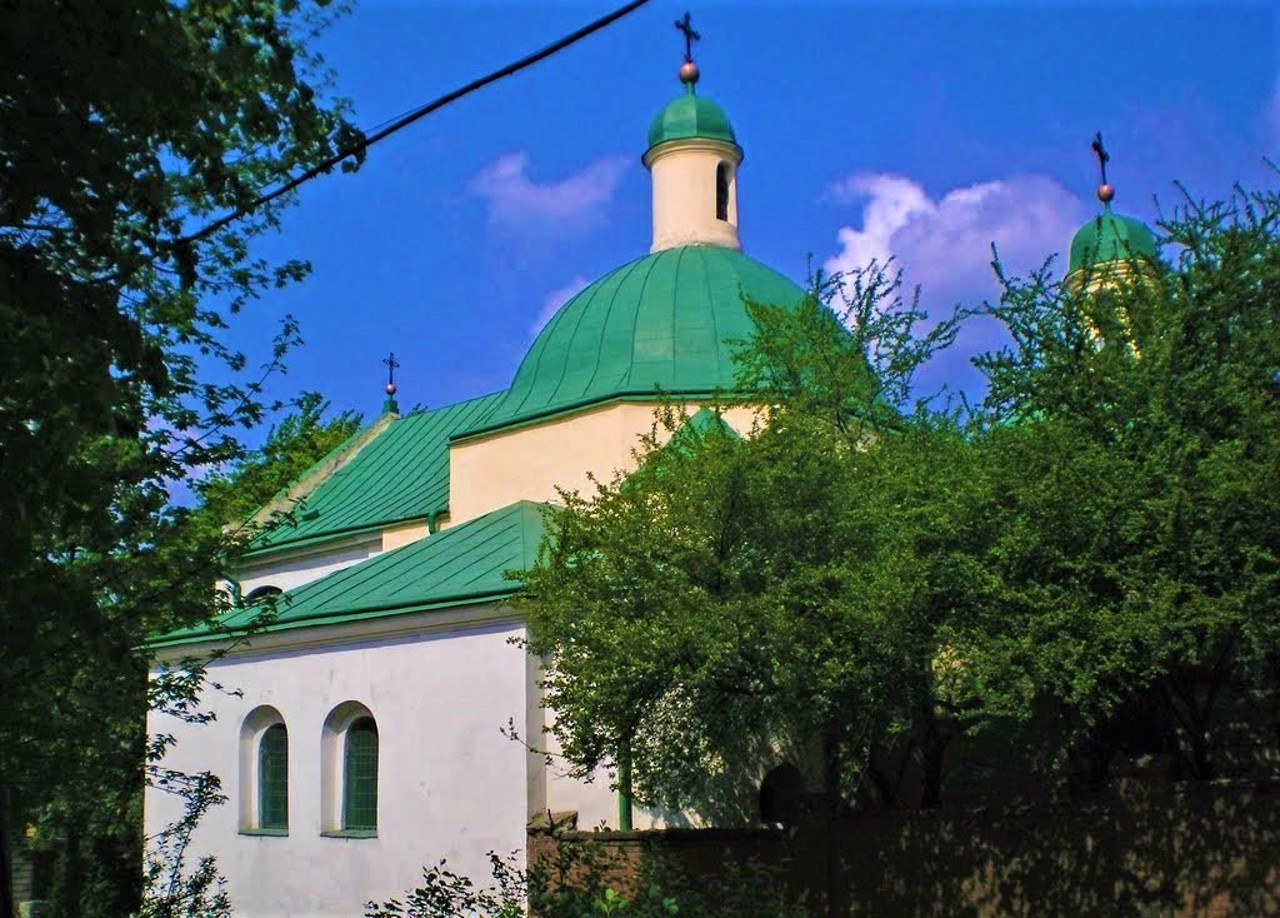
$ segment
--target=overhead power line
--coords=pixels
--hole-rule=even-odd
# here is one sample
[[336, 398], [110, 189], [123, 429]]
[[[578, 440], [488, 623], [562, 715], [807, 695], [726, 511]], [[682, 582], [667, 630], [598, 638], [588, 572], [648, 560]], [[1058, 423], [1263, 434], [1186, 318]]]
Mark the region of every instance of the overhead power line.
[[650, 0], [632, 0], [621, 7], [531, 54], [447, 93], [399, 118], [357, 143], [345, 148], [274, 189], [262, 194], [250, 203], [171, 243], [173, 247], [185, 246], [201, 240], [320, 175], [327, 173], [344, 160], [361, 152], [418, 120], [490, 84], [527, 68], [582, 40], [646, 4]]

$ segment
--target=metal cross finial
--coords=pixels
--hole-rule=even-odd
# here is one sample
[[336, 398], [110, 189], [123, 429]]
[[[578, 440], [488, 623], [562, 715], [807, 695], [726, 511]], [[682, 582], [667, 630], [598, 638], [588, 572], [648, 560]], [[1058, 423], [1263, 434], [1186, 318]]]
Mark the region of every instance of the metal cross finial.
[[394, 371], [402, 365], [395, 358], [394, 352], [390, 352], [389, 356], [383, 359], [382, 363], [388, 367], [388, 392], [394, 391]]
[[683, 18], [675, 22], [675, 27], [684, 34], [686, 48], [685, 53], [685, 62], [692, 62], [692, 42], [702, 39], [700, 34], [692, 28], [690, 12], [686, 11]]
[[1102, 185], [1107, 185], [1106, 166], [1111, 157], [1104, 147], [1101, 133], [1099, 130], [1096, 134], [1091, 146], [1099, 161]]

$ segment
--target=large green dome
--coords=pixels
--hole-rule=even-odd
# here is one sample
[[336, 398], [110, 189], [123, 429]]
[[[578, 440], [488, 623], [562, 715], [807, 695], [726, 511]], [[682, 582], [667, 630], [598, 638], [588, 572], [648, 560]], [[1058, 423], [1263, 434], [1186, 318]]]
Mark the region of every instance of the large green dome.
[[782, 275], [735, 250], [701, 244], [659, 251], [620, 267], [584, 289], [561, 308], [539, 334], [519, 368], [509, 390], [483, 424], [483, 429], [494, 429], [617, 398], [653, 397], [660, 392], [680, 397], [705, 397], [717, 391], [732, 391], [736, 377], [730, 340], [747, 338], [754, 328], [741, 299], [744, 294], [764, 304], [791, 305], [804, 297], [804, 291]]
[[718, 140], [736, 145], [736, 137], [727, 117], [721, 107], [709, 99], [695, 95], [691, 85], [684, 94], [672, 100], [656, 115], [651, 123], [648, 136], [649, 148], [668, 141], [698, 138]]
[[1114, 214], [1107, 210], [1085, 224], [1076, 234], [1071, 243], [1068, 273], [1109, 262], [1122, 261], [1137, 257], [1155, 258], [1157, 254], [1156, 240], [1151, 230], [1139, 220]]

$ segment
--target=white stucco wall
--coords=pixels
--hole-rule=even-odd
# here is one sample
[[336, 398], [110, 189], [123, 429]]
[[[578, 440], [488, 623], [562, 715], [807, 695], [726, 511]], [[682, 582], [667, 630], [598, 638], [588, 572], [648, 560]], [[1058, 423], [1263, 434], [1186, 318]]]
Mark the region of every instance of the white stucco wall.
[[[577, 824], [580, 829], [589, 830], [604, 827], [615, 830], [620, 828], [618, 791], [612, 786], [616, 776], [607, 768], [596, 769], [590, 781], [571, 777], [569, 764], [562, 759], [560, 743], [549, 729], [555, 722], [555, 712], [541, 707], [541, 694], [538, 687], [541, 671], [535, 658], [528, 658], [529, 682], [526, 728], [526, 736], [532, 738], [531, 744], [548, 755], [533, 760], [529, 773], [529, 814], [548, 810], [554, 813], [570, 811], [577, 813]], [[676, 823], [662, 813], [633, 805], [632, 823], [633, 829], [649, 829], [662, 828]]]
[[[740, 151], [733, 145], [709, 139], [693, 138], [663, 144], [646, 154], [646, 163], [652, 175], [653, 252], [684, 245], [709, 244], [734, 249], [742, 249], [739, 237], [737, 194], [737, 168], [741, 161]], [[728, 170], [728, 219], [720, 220], [716, 216], [717, 184], [717, 168], [722, 162]]]
[[[578, 829], [591, 830], [603, 827], [616, 830], [620, 828], [619, 813], [620, 796], [612, 786], [616, 776], [607, 768], [597, 769], [589, 782], [569, 776], [567, 766], [560, 760], [560, 748], [553, 735], [546, 734], [540, 747], [551, 754], [552, 763], [545, 777], [546, 809], [556, 812], [572, 811], [577, 813]], [[638, 806], [632, 806], [632, 825], [634, 829], [656, 829], [675, 824], [661, 813]], [[553, 720], [553, 712], [546, 712], [545, 716], [549, 722]]]
[[[632, 402], [615, 402], [539, 423], [466, 440], [450, 446], [450, 525], [456, 525], [519, 500], [558, 501], [557, 487], [591, 494], [591, 474], [607, 484], [616, 471], [630, 471], [635, 465], [633, 451], [654, 427], [656, 405]], [[753, 409], [733, 406], [722, 413], [726, 422], [743, 435], [751, 431], [757, 415]], [[699, 406], [690, 404], [685, 410], [691, 416]], [[660, 440], [668, 437], [667, 431], [659, 429]]]
[[287, 591], [372, 557], [383, 550], [383, 537], [379, 531], [358, 540], [338, 541], [318, 550], [291, 553], [284, 552], [253, 564], [245, 565], [238, 573], [242, 595], [247, 596], [255, 589], [269, 585]]
[[[177, 741], [165, 764], [188, 771], [211, 770], [220, 776], [230, 802], [209, 813], [195, 835], [195, 854], [214, 853], [228, 885], [237, 918], [273, 918], [277, 916], [360, 916], [366, 901], [397, 896], [417, 884], [423, 866], [447, 857], [453, 870], [481, 878], [488, 876], [486, 852], [523, 850], [531, 756], [499, 731], [510, 721], [525, 722], [527, 666], [522, 650], [507, 641], [521, 630], [515, 623], [494, 621], [421, 634], [400, 634], [235, 656], [211, 664], [207, 675], [223, 689], [205, 691], [206, 708], [217, 715], [213, 723], [192, 726], [153, 713], [148, 728], [175, 734]], [[352, 699], [365, 705], [377, 719], [380, 739], [378, 837], [347, 839], [321, 837], [321, 735], [326, 717], [335, 706]], [[239, 736], [244, 718], [263, 703], [278, 709], [289, 730], [289, 836], [265, 837], [239, 834]], [[176, 815], [176, 800], [148, 791], [145, 829], [154, 834]], [[315, 629], [306, 629], [307, 641], [317, 641]]]

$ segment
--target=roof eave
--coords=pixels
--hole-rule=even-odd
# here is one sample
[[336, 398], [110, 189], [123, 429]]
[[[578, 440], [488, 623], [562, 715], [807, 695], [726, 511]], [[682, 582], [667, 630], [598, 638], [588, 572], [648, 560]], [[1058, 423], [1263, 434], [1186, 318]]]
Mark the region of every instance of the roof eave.
[[478, 427], [452, 436], [449, 441], [450, 446], [499, 433], [531, 426], [582, 411], [586, 409], [616, 403], [650, 402], [656, 405], [671, 401], [714, 400], [725, 403], [735, 403], [745, 400], [746, 394], [712, 389], [667, 390], [655, 391], [650, 388], [640, 389], [626, 389], [606, 395], [591, 397], [537, 410], [528, 414], [517, 414], [515, 418], [487, 426]]
[[337, 624], [460, 607], [500, 601], [511, 597], [520, 590], [514, 586], [510, 589], [496, 590], [488, 589], [427, 601], [352, 608], [318, 613], [286, 621], [279, 621], [261, 628], [221, 628], [214, 626], [203, 633], [150, 641], [146, 645], [149, 649], [160, 650], [202, 644], [215, 644], [252, 637], [257, 634], [273, 634], [313, 626]]

